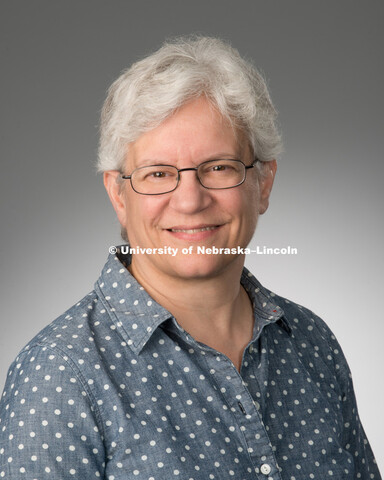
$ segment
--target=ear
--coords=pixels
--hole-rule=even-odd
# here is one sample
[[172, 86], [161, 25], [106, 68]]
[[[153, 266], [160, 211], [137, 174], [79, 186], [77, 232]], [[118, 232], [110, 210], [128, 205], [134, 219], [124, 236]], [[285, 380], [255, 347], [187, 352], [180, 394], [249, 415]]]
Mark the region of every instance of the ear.
[[277, 168], [276, 160], [271, 160], [273, 161], [264, 162], [263, 167], [263, 171], [260, 177], [259, 184], [260, 191], [259, 208], [259, 214], [263, 214], [267, 209], [269, 205], [269, 198], [272, 188]]
[[124, 195], [124, 186], [119, 183], [118, 178], [121, 173], [115, 170], [104, 171], [103, 177], [104, 185], [109, 196], [110, 200], [117, 215], [119, 221], [121, 225], [125, 228], [126, 220], [126, 203]]

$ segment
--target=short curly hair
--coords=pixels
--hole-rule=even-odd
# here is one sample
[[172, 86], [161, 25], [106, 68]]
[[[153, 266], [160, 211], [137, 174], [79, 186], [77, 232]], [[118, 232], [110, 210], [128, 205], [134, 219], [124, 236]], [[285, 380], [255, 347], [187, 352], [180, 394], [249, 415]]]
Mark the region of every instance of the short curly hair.
[[281, 151], [281, 138], [276, 123], [276, 111], [271, 101], [265, 80], [251, 63], [240, 56], [239, 52], [221, 39], [201, 36], [177, 37], [163, 44], [161, 48], [154, 53], [135, 63], [121, 74], [109, 89], [101, 114], [99, 153], [97, 166], [98, 171], [117, 170], [121, 171], [130, 143], [134, 142], [140, 135], [158, 126], [177, 109], [189, 101], [204, 95], [221, 114], [230, 121], [231, 125], [245, 134], [256, 158], [263, 162], [275, 159]]

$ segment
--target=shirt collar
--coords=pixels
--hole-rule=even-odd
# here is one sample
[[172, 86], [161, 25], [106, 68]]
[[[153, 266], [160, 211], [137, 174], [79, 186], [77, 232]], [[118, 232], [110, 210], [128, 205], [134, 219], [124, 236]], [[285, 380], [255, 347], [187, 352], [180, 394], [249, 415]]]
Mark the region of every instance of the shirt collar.
[[[128, 269], [131, 259], [131, 254], [122, 254], [118, 248], [116, 254], [110, 254], [98, 280], [95, 285], [95, 289], [105, 309], [109, 313], [114, 325], [120, 332], [123, 338], [135, 353], [139, 353], [159, 326], [167, 320], [173, 318], [172, 314], [154, 300], [150, 296], [131, 274]], [[264, 289], [254, 276], [244, 267], [241, 279], [242, 284], [248, 293], [252, 301], [255, 314], [255, 334], [261, 331], [264, 326], [269, 323], [279, 322], [283, 328], [290, 332], [290, 327], [283, 318], [284, 312], [273, 300], [273, 294]]]
[[267, 324], [276, 322], [290, 334], [292, 329], [286, 317], [283, 309], [277, 303], [275, 294], [264, 287], [260, 283], [252, 273], [245, 267], [244, 267], [242, 272], [241, 283], [247, 292], [252, 302], [255, 318], [255, 325], [254, 338], [262, 329]]
[[131, 274], [127, 269], [131, 260], [131, 256], [122, 254], [118, 252], [114, 254], [110, 254], [98, 280], [95, 285], [95, 289], [100, 299], [115, 325], [127, 343], [135, 353], [139, 353], [158, 326], [166, 320], [173, 317], [171, 314], [154, 300], [150, 296]]

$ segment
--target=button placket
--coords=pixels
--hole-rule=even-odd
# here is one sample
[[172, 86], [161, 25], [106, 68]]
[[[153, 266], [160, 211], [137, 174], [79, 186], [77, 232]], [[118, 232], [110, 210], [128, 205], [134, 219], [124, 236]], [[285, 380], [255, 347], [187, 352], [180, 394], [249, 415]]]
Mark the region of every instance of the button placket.
[[[230, 407], [232, 414], [241, 432], [245, 447], [252, 462], [254, 468], [260, 473], [267, 476], [273, 471], [276, 471], [277, 476], [273, 475], [273, 479], [280, 480], [277, 469], [271, 467], [276, 462], [269, 439], [260, 415], [250, 394], [247, 387], [239, 373], [235, 371], [233, 365], [223, 355], [219, 354], [222, 360], [219, 363], [213, 355], [207, 355], [205, 358], [209, 366], [214, 366], [216, 368], [209, 370], [213, 373], [212, 380], [219, 388], [226, 402]], [[261, 464], [265, 471], [267, 465], [269, 468], [268, 473], [264, 473], [261, 469]], [[220, 378], [220, 385], [217, 384]]]

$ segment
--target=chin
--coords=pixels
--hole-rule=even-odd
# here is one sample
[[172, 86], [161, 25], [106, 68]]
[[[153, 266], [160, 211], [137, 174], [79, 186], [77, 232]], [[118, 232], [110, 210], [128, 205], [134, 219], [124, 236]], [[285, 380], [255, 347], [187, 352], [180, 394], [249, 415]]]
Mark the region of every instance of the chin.
[[221, 274], [233, 264], [237, 261], [243, 261], [239, 255], [226, 255], [224, 259], [222, 255], [216, 255], [194, 254], [192, 255], [181, 255], [174, 264], [169, 266], [169, 273], [174, 272], [173, 275], [182, 279], [206, 279], [213, 278]]

